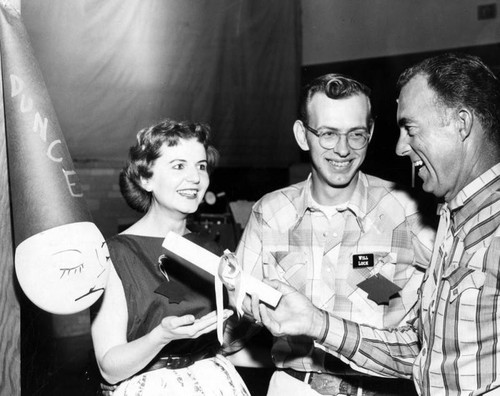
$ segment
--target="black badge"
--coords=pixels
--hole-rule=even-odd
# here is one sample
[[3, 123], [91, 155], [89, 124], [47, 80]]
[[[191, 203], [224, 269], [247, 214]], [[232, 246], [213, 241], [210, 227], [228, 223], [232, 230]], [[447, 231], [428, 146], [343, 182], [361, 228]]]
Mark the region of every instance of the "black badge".
[[353, 268], [369, 268], [374, 267], [374, 255], [371, 253], [367, 254], [359, 254], [353, 255]]
[[373, 301], [379, 305], [388, 305], [391, 298], [397, 295], [397, 294], [401, 289], [400, 287], [386, 278], [380, 274], [376, 274], [359, 283], [357, 286], [363, 290], [368, 294], [368, 299]]

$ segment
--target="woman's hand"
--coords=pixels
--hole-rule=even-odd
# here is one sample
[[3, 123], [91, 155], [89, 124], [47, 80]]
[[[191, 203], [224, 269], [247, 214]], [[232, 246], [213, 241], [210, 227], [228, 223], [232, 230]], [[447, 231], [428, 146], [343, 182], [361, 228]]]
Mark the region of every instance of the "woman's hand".
[[[172, 341], [182, 339], [195, 339], [202, 335], [215, 330], [217, 322], [216, 312], [214, 311], [196, 320], [193, 315], [175, 316], [166, 317], [162, 320], [160, 325], [156, 327], [153, 331], [163, 344], [167, 344]], [[227, 320], [233, 313], [231, 310], [224, 309], [223, 321]]]

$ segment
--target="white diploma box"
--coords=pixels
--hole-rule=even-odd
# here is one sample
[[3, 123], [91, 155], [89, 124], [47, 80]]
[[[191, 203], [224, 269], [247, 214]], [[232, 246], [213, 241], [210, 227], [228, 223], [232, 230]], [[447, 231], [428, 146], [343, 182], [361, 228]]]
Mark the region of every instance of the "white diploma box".
[[[177, 259], [183, 260], [195, 265], [214, 276], [218, 276], [218, 270], [222, 258], [183, 237], [173, 232], [169, 232], [166, 237], [162, 245], [167, 251]], [[246, 293], [250, 295], [254, 294], [258, 295], [260, 300], [272, 307], [276, 307], [282, 295], [279, 291], [266, 284], [254, 277], [241, 271], [241, 280], [239, 283]]]

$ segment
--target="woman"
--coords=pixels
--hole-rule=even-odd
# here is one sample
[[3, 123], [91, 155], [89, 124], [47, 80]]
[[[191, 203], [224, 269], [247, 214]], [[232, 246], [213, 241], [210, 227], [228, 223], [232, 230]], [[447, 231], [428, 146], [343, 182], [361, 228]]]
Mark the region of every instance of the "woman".
[[[110, 384], [120, 383], [113, 395], [198, 395], [249, 395], [247, 388], [229, 361], [217, 353], [216, 321], [213, 279], [200, 271], [167, 259], [161, 246], [166, 233], [172, 230], [202, 245], [201, 237], [190, 233], [186, 226], [186, 216], [196, 211], [209, 184], [209, 170], [216, 164], [217, 152], [208, 142], [210, 129], [206, 125], [188, 122], [177, 122], [168, 119], [138, 132], [136, 144], [130, 148], [129, 159], [120, 176], [120, 188], [125, 199], [132, 208], [144, 213], [143, 217], [123, 232], [108, 241], [112, 265], [104, 297], [92, 322], [92, 336], [97, 362], [103, 378]], [[224, 310], [224, 319], [228, 318], [232, 311]]]

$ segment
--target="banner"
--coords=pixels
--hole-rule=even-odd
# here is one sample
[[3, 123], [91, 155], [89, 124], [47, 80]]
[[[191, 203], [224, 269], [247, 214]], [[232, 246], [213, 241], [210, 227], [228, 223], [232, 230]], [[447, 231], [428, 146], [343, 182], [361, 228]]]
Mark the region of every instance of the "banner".
[[0, 4], [0, 47], [2, 78], [3, 83], [10, 196], [13, 221], [14, 242], [16, 247], [15, 266], [17, 276], [22, 289], [34, 304], [49, 312], [63, 314], [75, 313], [87, 308], [97, 300], [103, 291], [107, 280], [109, 255], [103, 237], [91, 219], [76, 172], [25, 29], [18, 12], [7, 4]]

